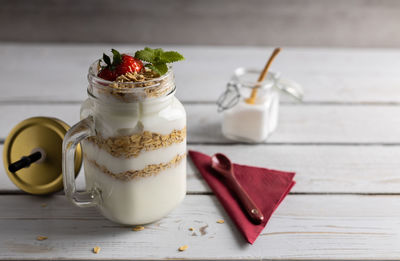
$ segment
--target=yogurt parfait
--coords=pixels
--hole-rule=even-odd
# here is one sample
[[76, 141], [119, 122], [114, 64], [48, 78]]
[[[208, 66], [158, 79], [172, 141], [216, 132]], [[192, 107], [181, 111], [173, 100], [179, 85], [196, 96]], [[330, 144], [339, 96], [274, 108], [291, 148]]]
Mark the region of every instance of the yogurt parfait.
[[[161, 219], [177, 206], [186, 195], [186, 115], [184, 107], [175, 96], [176, 89], [172, 67], [168, 64], [184, 59], [178, 52], [147, 48], [133, 54], [121, 54], [113, 48], [111, 57], [105, 55], [90, 66], [88, 76], [88, 98], [81, 106], [81, 121], [68, 132], [64, 141], [64, 156], [63, 161], [64, 185], [67, 196], [78, 206], [97, 206], [105, 217], [117, 223], [129, 225], [145, 224]], [[71, 172], [73, 168], [73, 149], [80, 141], [82, 144], [86, 185], [86, 192], [82, 193], [76, 192], [75, 185]]]

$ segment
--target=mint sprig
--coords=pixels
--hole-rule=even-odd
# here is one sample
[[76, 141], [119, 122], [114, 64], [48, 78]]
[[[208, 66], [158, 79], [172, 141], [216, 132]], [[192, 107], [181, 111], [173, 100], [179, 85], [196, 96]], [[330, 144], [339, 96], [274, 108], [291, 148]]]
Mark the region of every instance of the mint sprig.
[[166, 52], [162, 49], [160, 48], [154, 49], [147, 47], [146, 47], [142, 50], [140, 50], [135, 53], [135, 58], [139, 59], [143, 61], [148, 62], [145, 66], [158, 73], [160, 76], [164, 74], [168, 71], [168, 67], [167, 64], [179, 61], [184, 60], [183, 56], [177, 52], [173, 51], [166, 51]]

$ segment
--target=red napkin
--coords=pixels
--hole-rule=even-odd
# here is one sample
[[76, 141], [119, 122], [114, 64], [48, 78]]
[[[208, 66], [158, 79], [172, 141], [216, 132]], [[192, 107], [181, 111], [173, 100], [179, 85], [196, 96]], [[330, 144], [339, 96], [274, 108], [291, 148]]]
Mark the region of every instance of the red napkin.
[[262, 212], [264, 216], [264, 221], [258, 225], [251, 223], [235, 198], [224, 184], [222, 179], [211, 167], [211, 157], [202, 153], [190, 150], [189, 155], [201, 174], [223, 206], [226, 211], [234, 222], [239, 230], [250, 244], [253, 244], [266, 225], [272, 214], [294, 185], [296, 183], [293, 180], [295, 173], [291, 172], [286, 172], [244, 165], [234, 164], [234, 170], [236, 178]]

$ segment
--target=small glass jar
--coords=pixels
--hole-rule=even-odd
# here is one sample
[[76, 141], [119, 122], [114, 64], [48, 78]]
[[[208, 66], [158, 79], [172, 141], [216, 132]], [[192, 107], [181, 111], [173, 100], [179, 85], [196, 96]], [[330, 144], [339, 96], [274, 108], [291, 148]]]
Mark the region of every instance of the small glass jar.
[[[237, 68], [231, 80], [227, 85], [227, 89], [220, 97], [217, 102], [219, 111], [223, 111], [222, 132], [227, 139], [244, 142], [262, 142], [266, 140], [272, 132], [276, 129], [278, 121], [279, 101], [279, 91], [285, 91], [298, 99], [302, 99], [303, 93], [300, 86], [296, 83], [290, 80], [280, 79], [279, 73], [269, 72], [263, 82], [256, 83], [261, 71], [243, 68]], [[257, 93], [254, 104], [250, 104], [246, 100], [250, 97], [252, 92], [256, 87]]]
[[[89, 98], [81, 105], [81, 121], [71, 128], [65, 136], [63, 147], [64, 155], [63, 160], [64, 188], [67, 196], [72, 202], [81, 207], [94, 206], [98, 207], [104, 216], [117, 223], [128, 225], [146, 224], [160, 219], [166, 215], [182, 201], [186, 193], [186, 115], [184, 107], [174, 95], [176, 90], [172, 68], [163, 76], [143, 82], [128, 82], [120, 83], [110, 82], [97, 77], [97, 61], [90, 67], [88, 77], [89, 82], [88, 91]], [[86, 193], [76, 192], [73, 171], [73, 157], [74, 147], [82, 141], [86, 187]]]

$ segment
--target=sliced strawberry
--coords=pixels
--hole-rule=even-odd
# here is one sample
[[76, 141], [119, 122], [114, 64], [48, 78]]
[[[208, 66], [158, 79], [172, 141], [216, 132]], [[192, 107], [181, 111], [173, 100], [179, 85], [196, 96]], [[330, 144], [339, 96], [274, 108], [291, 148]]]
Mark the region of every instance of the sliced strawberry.
[[142, 61], [131, 56], [124, 54], [122, 56], [122, 60], [120, 64], [116, 66], [116, 72], [118, 76], [121, 75], [123, 75], [129, 72], [139, 72], [143, 69], [143, 65]]
[[99, 77], [106, 80], [110, 81], [114, 81], [118, 76], [115, 71], [110, 69], [111, 68], [105, 67], [98, 73], [98, 77]]
[[98, 74], [98, 77], [111, 81], [115, 81], [118, 76], [123, 75], [129, 72], [139, 72], [143, 69], [143, 65], [142, 61], [129, 55], [125, 54], [121, 54], [116, 50], [112, 48], [113, 58], [112, 63], [110, 57], [103, 53], [103, 61], [106, 65], [102, 67]]

